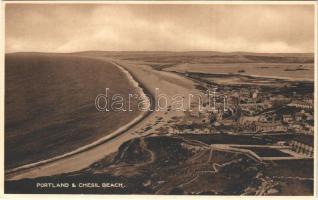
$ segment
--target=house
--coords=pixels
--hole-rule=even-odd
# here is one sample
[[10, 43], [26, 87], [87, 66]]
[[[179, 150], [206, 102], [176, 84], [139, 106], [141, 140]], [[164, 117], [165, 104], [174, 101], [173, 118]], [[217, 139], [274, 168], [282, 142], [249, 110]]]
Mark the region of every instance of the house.
[[313, 135], [314, 131], [314, 130], [313, 126], [305, 126], [303, 130], [302, 129], [302, 133], [301, 131], [300, 133], [308, 135]]
[[285, 141], [279, 141], [278, 140], [277, 145], [284, 146], [288, 145], [289, 144]]
[[289, 128], [294, 130], [296, 132], [301, 132], [303, 130], [303, 126], [301, 124], [297, 123], [291, 123], [293, 124], [289, 124]]
[[258, 97], [259, 91], [256, 89], [252, 94], [252, 98], [255, 99], [259, 98]]
[[283, 122], [287, 123], [291, 123], [293, 121], [293, 117], [292, 116], [288, 114], [289, 115], [283, 115]]
[[286, 97], [282, 95], [278, 95], [276, 96], [270, 97], [270, 101], [273, 102], [277, 103], [278, 104], [286, 104], [290, 102], [290, 98]]
[[244, 125], [246, 124], [250, 124], [256, 122], [258, 122], [260, 118], [260, 116], [242, 116], [241, 118], [240, 116], [239, 123]]
[[282, 124], [278, 122], [266, 123], [265, 123], [260, 122], [256, 123], [256, 132], [283, 132], [287, 131], [287, 127], [283, 126]]
[[200, 116], [200, 112], [196, 111], [194, 111], [190, 113], [191, 117], [199, 118]]
[[295, 101], [294, 101], [288, 104], [288, 106], [293, 107], [307, 109], [313, 109], [313, 105], [310, 100], [308, 103], [308, 101], [304, 101], [306, 102], [297, 100]]
[[260, 122], [268, 122], [268, 120], [266, 116], [262, 115], [261, 115], [259, 119]]
[[305, 113], [305, 116], [306, 120], [310, 121], [314, 120], [313, 114], [312, 116], [310, 113]]
[[182, 133], [185, 134], [191, 134], [193, 131], [190, 129], [184, 129]]
[[290, 143], [291, 148], [292, 146], [291, 150], [295, 152], [301, 154], [299, 155], [303, 155], [303, 156], [312, 158], [314, 154], [314, 150], [313, 146], [303, 141], [293, 140]]
[[240, 97], [244, 96], [245, 97], [250, 97], [251, 95], [251, 94], [250, 90], [245, 88], [241, 88], [239, 94]]
[[296, 113], [295, 116], [295, 120], [298, 121], [302, 121], [304, 116], [304, 114], [302, 113]]
[[202, 130], [202, 133], [205, 134], [210, 134], [210, 130], [207, 128], [206, 128]]
[[200, 134], [201, 130], [200, 132], [200, 129], [195, 129], [191, 132], [194, 134]]

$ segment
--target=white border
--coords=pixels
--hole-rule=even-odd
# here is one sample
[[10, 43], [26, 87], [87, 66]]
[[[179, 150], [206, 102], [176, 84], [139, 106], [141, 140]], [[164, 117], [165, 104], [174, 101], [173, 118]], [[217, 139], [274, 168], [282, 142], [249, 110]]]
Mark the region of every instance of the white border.
[[314, 73], [315, 80], [314, 78], [315, 83], [314, 87], [314, 120], [315, 118], [314, 123], [314, 195], [316, 198], [318, 194], [317, 191], [318, 186], [317, 185], [317, 142], [317, 136], [316, 134], [318, 133], [317, 128], [317, 122], [318, 118], [317, 111], [318, 105], [317, 97], [318, 91], [317, 87], [318, 87], [317, 81], [318, 76], [317, 61], [317, 32], [317, 21], [318, 23], [317, 16], [318, 18], [317, 9], [317, 3], [316, 1], [315, 8], [315, 17], [314, 24], [315, 22], [314, 37], [315, 37], [314, 40], [315, 44], [314, 49], [315, 53], [314, 64]]

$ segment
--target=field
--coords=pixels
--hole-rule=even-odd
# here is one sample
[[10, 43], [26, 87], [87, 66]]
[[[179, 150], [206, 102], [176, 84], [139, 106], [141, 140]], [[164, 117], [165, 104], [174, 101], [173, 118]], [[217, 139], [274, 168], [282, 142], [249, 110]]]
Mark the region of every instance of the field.
[[[95, 99], [98, 94], [105, 94], [105, 89], [110, 88], [110, 95], [116, 93], [125, 95], [129, 92], [134, 93], [134, 88], [122, 72], [116, 67], [111, 64], [98, 60], [69, 55], [26, 53], [28, 54], [19, 53], [6, 55], [5, 68], [6, 77], [5, 84], [5, 168], [8, 169], [45, 159], [68, 152], [77, 148], [95, 141], [129, 122], [138, 115], [136, 109], [132, 112], [99, 112], [95, 107]], [[138, 104], [132, 100], [131, 104], [132, 108]]]

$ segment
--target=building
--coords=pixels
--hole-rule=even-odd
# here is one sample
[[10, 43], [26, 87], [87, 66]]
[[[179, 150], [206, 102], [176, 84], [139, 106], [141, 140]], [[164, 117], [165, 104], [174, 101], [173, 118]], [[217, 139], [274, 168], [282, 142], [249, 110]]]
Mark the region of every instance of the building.
[[301, 155], [312, 158], [314, 154], [314, 149], [312, 145], [308, 144], [305, 143], [300, 141], [294, 140], [293, 140], [290, 142], [291, 150]]
[[287, 123], [291, 123], [293, 121], [293, 117], [290, 115], [283, 115], [283, 122]]
[[305, 117], [307, 121], [313, 121], [314, 119], [313, 115], [312, 115], [309, 113], [305, 113]]
[[200, 116], [200, 112], [196, 111], [192, 111], [191, 113], [190, 111], [190, 116], [195, 118], [199, 118]]
[[289, 144], [285, 141], [279, 141], [275, 144], [282, 146], [287, 146]]
[[222, 121], [223, 119], [223, 114], [224, 113], [220, 112], [216, 114], [216, 121]]
[[287, 131], [287, 127], [283, 126], [281, 123], [277, 122], [265, 123], [260, 122], [256, 123], [256, 132], [285, 132]]
[[200, 129], [201, 128], [189, 129], [191, 128], [182, 129], [174, 128], [170, 127], [168, 131], [171, 135], [174, 134], [209, 134], [211, 133], [210, 129], [206, 128]]
[[314, 133], [314, 126], [307, 124], [306, 123], [305, 128], [307, 131], [309, 135], [313, 135]]
[[290, 98], [286, 97], [282, 95], [278, 95], [276, 96], [270, 97], [270, 101], [277, 104], [286, 104], [290, 102], [291, 101]]
[[261, 115], [259, 119], [259, 122], [268, 122], [268, 118], [264, 115]]
[[252, 94], [252, 98], [255, 99], [259, 98], [258, 97], [259, 91], [256, 89]]
[[313, 106], [312, 101], [301, 101], [298, 100], [294, 101], [288, 104], [288, 106], [293, 107], [307, 109], [313, 109]]
[[241, 88], [239, 92], [239, 96], [241, 96], [250, 97], [251, 95], [251, 91], [249, 89], [245, 88]]
[[297, 123], [291, 123], [293, 124], [289, 124], [289, 129], [291, 129], [298, 133], [299, 133], [303, 130], [303, 126], [301, 124]]
[[298, 121], [298, 122], [303, 120], [304, 114], [302, 113], [296, 113], [295, 116], [295, 120]]
[[258, 122], [260, 118], [260, 116], [242, 116], [241, 118], [240, 116], [239, 123], [243, 125], [250, 124], [256, 122]]

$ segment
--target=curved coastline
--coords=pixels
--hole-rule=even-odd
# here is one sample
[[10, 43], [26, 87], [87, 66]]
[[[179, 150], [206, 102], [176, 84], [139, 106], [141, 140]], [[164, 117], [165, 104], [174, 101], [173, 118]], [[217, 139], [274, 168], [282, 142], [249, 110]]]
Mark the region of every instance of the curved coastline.
[[[150, 108], [148, 111], [143, 112], [127, 124], [121, 127], [109, 134], [91, 143], [76, 149], [70, 152], [57, 156], [44, 160], [39, 161], [37, 162], [24, 165], [11, 169], [5, 170], [5, 176], [10, 176], [23, 171], [26, 170], [56, 161], [75, 155], [86, 151], [102, 144], [106, 142], [115, 138], [136, 125], [149, 115], [152, 111], [154, 107], [153, 102], [154, 98], [148, 90], [126, 69], [113, 61], [105, 61], [104, 59], [100, 59], [92, 57], [88, 57], [86, 58], [102, 60], [105, 62], [109, 62], [117, 67], [124, 73], [127, 78], [136, 88], [141, 96], [144, 98], [148, 97], [150, 101], [148, 101]], [[80, 57], [86, 57], [85, 55]]]

